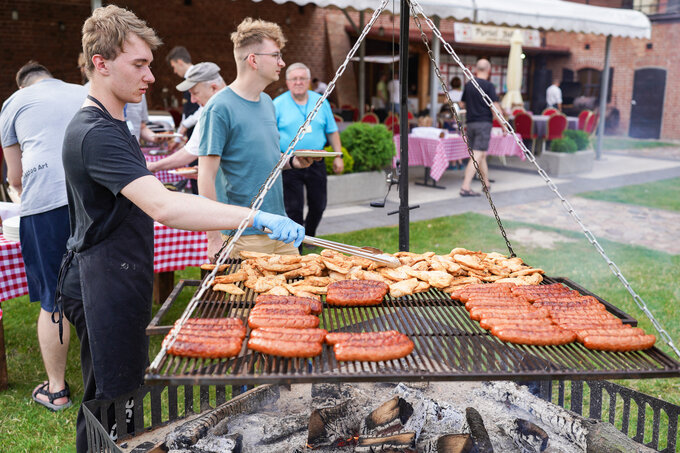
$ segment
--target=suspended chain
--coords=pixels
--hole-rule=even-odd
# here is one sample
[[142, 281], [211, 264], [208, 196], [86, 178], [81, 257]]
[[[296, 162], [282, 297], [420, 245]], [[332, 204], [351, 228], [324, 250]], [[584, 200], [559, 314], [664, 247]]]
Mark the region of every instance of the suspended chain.
[[[411, 14], [420, 32], [422, 40], [427, 49], [428, 54], [433, 65], [436, 75], [445, 94], [450, 109], [453, 113], [457, 126], [480, 181], [485, 195], [493, 212], [502, 236], [510, 253], [511, 258], [516, 256], [502, 223], [487, 186], [473, 152], [469, 144], [467, 135], [462, 126], [462, 124], [446, 86], [438, 66], [435, 61], [433, 52], [429, 45], [429, 40], [424, 32], [417, 13], [414, 9], [413, 3], [409, 2], [411, 10]], [[492, 105], [490, 98], [481, 90], [474, 78], [471, 78], [482, 95], [488, 99], [487, 105]]]
[[[532, 152], [526, 148], [522, 140], [518, 137], [510, 124], [498, 111], [489, 97], [483, 92], [471, 73], [461, 61], [451, 46], [443, 38], [440, 32], [430, 18], [426, 16], [422, 8], [416, 0], [409, 0], [414, 18], [423, 36], [423, 31], [419, 23], [418, 15], [422, 16], [428, 26], [438, 38], [447, 52], [461, 68], [467, 77], [482, 95], [486, 104], [496, 113], [499, 119], [505, 126], [523, 152], [524, 156], [536, 167], [539, 174], [559, 199], [563, 207], [573, 218], [582, 230], [588, 241], [598, 252], [606, 262], [612, 272], [620, 281], [633, 298], [637, 305], [650, 320], [661, 337], [680, 358], [680, 352], [667, 332], [652, 314], [644, 300], [633, 289], [618, 267], [607, 255], [593, 234], [584, 224], [569, 202], [562, 196], [557, 187], [537, 162]], [[443, 84], [447, 99], [453, 111], [460, 131], [460, 121], [453, 107], [451, 99]], [[434, 65], [436, 73], [441, 83], [443, 82], [438, 66]], [[432, 53], [428, 46], [428, 53], [432, 61], [434, 61]], [[494, 208], [494, 213], [501, 229], [500, 221]], [[476, 163], [473, 158], [477, 171], [479, 171]], [[490, 198], [487, 192], [487, 197], [492, 205]], [[486, 187], [482, 181], [485, 191]], [[470, 149], [468, 145], [468, 153]]]
[[389, 0], [382, 0], [379, 8], [374, 13], [344, 61], [338, 68], [334, 77], [323, 94], [298, 130], [296, 135], [268, 177], [251, 203], [250, 210], [247, 217], [241, 221], [237, 229], [232, 231], [216, 256], [215, 267], [205, 279], [190, 301], [182, 315], [177, 322], [179, 327], [167, 342], [163, 342], [161, 350], [150, 366], [151, 371], [157, 370], [164, 355], [177, 338], [177, 334], [186, 321], [191, 315], [200, 302], [201, 298], [210, 287], [210, 281], [214, 280], [220, 265], [224, 264], [233, 251], [234, 245], [248, 225], [251, 219], [262, 204], [265, 196], [277, 180], [297, 144], [304, 134], [303, 132], [311, 122], [324, 102], [335, 87], [337, 81], [344, 72], [347, 66], [377, 19], [387, 6]]

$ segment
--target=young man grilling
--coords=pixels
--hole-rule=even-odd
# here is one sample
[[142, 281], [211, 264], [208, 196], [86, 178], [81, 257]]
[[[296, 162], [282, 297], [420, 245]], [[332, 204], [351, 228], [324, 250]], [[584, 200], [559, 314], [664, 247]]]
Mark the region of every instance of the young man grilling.
[[[150, 320], [153, 273], [153, 219], [175, 228], [194, 230], [216, 230], [236, 227], [249, 213], [248, 209], [219, 203], [187, 194], [168, 191], [147, 169], [142, 152], [125, 123], [123, 111], [126, 103], [138, 102], [154, 80], [150, 67], [153, 57], [152, 50], [161, 44], [155, 32], [130, 11], [111, 5], [96, 9], [83, 26], [82, 43], [86, 61], [86, 70], [91, 81], [88, 98], [66, 129], [63, 151], [71, 229], [57, 292], [57, 303], [63, 305], [64, 314], [74, 326], [81, 341], [81, 361], [84, 384], [83, 402], [94, 399], [113, 399], [134, 390], [141, 385], [148, 360], [148, 340], [144, 329]], [[299, 245], [304, 234], [304, 228], [284, 217], [258, 212], [250, 224], [271, 229], [274, 238]], [[85, 422], [81, 406], [77, 423], [77, 451], [86, 452]]]

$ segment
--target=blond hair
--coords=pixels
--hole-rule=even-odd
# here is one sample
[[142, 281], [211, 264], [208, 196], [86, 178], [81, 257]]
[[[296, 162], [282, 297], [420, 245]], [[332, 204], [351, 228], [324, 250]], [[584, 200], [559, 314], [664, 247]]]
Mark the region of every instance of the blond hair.
[[230, 35], [234, 46], [234, 54], [237, 61], [240, 61], [250, 53], [252, 53], [265, 39], [269, 39], [275, 42], [280, 49], [284, 48], [286, 40], [279, 25], [275, 23], [261, 20], [261, 19], [254, 20], [247, 16], [238, 26], [235, 32]]
[[115, 59], [121, 52], [124, 44], [131, 33], [143, 40], [153, 51], [163, 43], [153, 29], [147, 26], [145, 21], [141, 20], [132, 12], [114, 5], [97, 8], [85, 22], [82, 29], [82, 45], [85, 58], [85, 69], [89, 78], [95, 68], [91, 57], [97, 54], [108, 60]]

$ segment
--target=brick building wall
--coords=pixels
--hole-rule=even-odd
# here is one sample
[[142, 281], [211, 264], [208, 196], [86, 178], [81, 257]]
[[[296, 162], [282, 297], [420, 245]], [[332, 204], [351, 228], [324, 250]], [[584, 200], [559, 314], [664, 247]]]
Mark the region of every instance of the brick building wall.
[[[155, 61], [152, 68], [157, 80], [148, 93], [150, 108], [163, 108], [172, 98], [181, 99], [174, 87], [180, 80], [165, 62], [166, 53], [177, 44], [189, 48], [195, 62], [212, 61], [219, 65], [228, 84], [236, 75], [229, 35], [244, 17], [251, 16], [279, 23], [289, 41], [284, 50], [286, 64], [301, 60], [311, 67], [313, 76], [329, 82], [353, 42], [343, 30], [349, 23], [342, 13], [335, 9], [323, 9], [310, 4], [303, 7], [290, 3], [279, 5], [269, 0], [254, 2], [247, 0], [220, 1], [206, 0], [166, 0], [161, 3], [141, 0], [129, 0], [116, 3], [134, 11], [159, 33], [165, 44], [155, 52]], [[4, 58], [0, 70], [0, 99], [4, 99], [17, 89], [13, 80], [17, 69], [29, 59], [35, 59], [46, 65], [56, 77], [79, 84], [80, 76], [76, 62], [80, 46], [80, 31], [83, 23], [90, 13], [90, 0], [0, 0], [0, 54]], [[661, 139], [680, 139], [680, 81], [670, 75], [679, 73], [680, 63], [676, 46], [680, 39], [680, 27], [673, 23], [653, 23], [652, 40], [613, 38], [610, 64], [614, 69], [611, 105], [620, 111], [619, 134], [627, 134], [630, 120], [630, 108], [635, 70], [646, 67], [659, 67], [668, 70]], [[561, 32], [545, 32], [547, 45], [570, 46], [570, 57], [548, 57], [548, 67], [558, 76], [563, 67], [576, 71], [583, 68], [603, 69], [605, 37]], [[331, 99], [339, 103], [356, 103], [357, 89], [354, 65], [350, 64]], [[391, 34], [393, 21], [391, 14], [383, 14], [375, 27], [383, 26], [386, 36]], [[616, 7], [621, 5], [621, 0], [576, 0], [594, 5]], [[266, 89], [272, 97], [285, 89], [284, 78]], [[453, 20], [443, 20], [439, 29], [452, 30]], [[350, 11], [350, 15], [358, 25], [358, 13]], [[411, 43], [412, 52], [423, 46]], [[412, 19], [411, 34], [417, 33]], [[398, 30], [399, 23], [396, 17], [394, 24]], [[369, 20], [371, 14], [365, 14], [365, 21]]]

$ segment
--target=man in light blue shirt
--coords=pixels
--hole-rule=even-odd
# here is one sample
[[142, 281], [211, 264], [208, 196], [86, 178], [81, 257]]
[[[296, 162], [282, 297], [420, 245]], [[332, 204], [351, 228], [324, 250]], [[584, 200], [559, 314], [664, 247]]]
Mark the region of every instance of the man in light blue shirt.
[[[292, 169], [282, 172], [285, 208], [289, 218], [304, 226], [306, 234], [314, 237], [327, 203], [327, 183], [325, 162], [323, 160], [303, 169]], [[292, 63], [286, 71], [286, 83], [289, 90], [273, 100], [276, 111], [276, 117], [280, 138], [280, 151], [285, 152], [309, 114], [313, 109], [321, 95], [308, 89], [311, 75], [309, 68], [302, 63]], [[294, 150], [322, 150], [328, 141], [334, 151], [341, 152], [341, 144], [337, 126], [329, 102], [325, 101], [296, 145]], [[343, 173], [343, 161], [340, 155], [333, 160], [333, 169], [336, 174]], [[303, 219], [305, 189], [307, 195], [308, 211], [307, 216]]]

